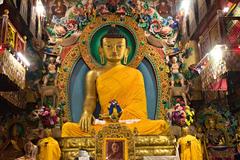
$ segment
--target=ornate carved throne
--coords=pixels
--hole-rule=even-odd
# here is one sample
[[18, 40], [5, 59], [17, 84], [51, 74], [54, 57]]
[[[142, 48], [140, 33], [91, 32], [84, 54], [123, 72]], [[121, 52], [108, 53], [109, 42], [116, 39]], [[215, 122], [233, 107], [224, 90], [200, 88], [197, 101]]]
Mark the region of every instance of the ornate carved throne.
[[[138, 27], [135, 21], [129, 17], [125, 17], [124, 20], [115, 15], [107, 16], [107, 20], [100, 17], [97, 18], [96, 21], [86, 26], [81, 35], [79, 41], [63, 58], [62, 66], [60, 69], [58, 78], [59, 96], [59, 103], [65, 104], [65, 117], [71, 121], [78, 122], [81, 114], [83, 104], [85, 76], [88, 70], [100, 65], [100, 58], [98, 54], [98, 47], [100, 44], [100, 40], [103, 34], [106, 33], [109, 26], [115, 24], [127, 38], [128, 44], [130, 47], [130, 54], [128, 58], [128, 65], [139, 69], [142, 73], [144, 78], [147, 100], [148, 119], [164, 119], [166, 112], [163, 101], [167, 102], [169, 98], [168, 90], [169, 86], [168, 75], [164, 70], [165, 66], [163, 58], [163, 52], [159, 49], [155, 48], [148, 44], [142, 29]], [[175, 146], [176, 141], [174, 137], [160, 135], [158, 136], [137, 136], [135, 143], [136, 149], [135, 147], [136, 158], [140, 160], [143, 156], [158, 155], [175, 155]], [[87, 137], [83, 138], [61, 138], [60, 143], [62, 150], [62, 155], [63, 159], [73, 159], [78, 153], [80, 148], [88, 151], [91, 155], [95, 155], [95, 139], [92, 137]], [[95, 111], [98, 112], [99, 108]]]

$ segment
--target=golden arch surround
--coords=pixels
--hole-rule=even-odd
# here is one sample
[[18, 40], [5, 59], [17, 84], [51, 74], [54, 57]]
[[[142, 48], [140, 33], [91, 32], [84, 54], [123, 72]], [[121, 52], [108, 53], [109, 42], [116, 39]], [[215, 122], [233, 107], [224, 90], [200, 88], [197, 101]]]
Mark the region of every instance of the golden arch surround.
[[59, 98], [59, 103], [64, 104], [64, 108], [65, 116], [69, 120], [71, 120], [71, 114], [69, 96], [69, 84], [72, 72], [74, 68], [76, 63], [82, 58], [89, 68], [91, 69], [95, 68], [98, 64], [94, 61], [92, 56], [89, 54], [90, 38], [93, 32], [99, 29], [100, 27], [112, 24], [120, 25], [127, 28], [134, 34], [138, 44], [139, 44], [136, 50], [137, 55], [134, 56], [132, 60], [128, 65], [135, 68], [139, 65], [145, 57], [151, 64], [154, 70], [157, 83], [158, 103], [157, 101], [156, 119], [164, 119], [166, 116], [166, 110], [164, 107], [163, 101], [167, 102], [169, 99], [169, 79], [167, 74], [165, 71], [166, 66], [164, 60], [160, 55], [158, 50], [154, 47], [149, 45], [144, 35], [143, 29], [139, 28], [137, 24], [133, 18], [129, 17], [125, 17], [125, 19], [123, 22], [120, 18], [120, 16], [114, 15], [108, 15], [105, 22], [101, 17], [97, 17], [95, 22], [92, 23], [85, 27], [85, 28], [80, 36], [80, 42], [73, 47], [66, 56], [63, 60], [62, 64], [59, 70], [58, 77], [57, 82], [58, 80]]

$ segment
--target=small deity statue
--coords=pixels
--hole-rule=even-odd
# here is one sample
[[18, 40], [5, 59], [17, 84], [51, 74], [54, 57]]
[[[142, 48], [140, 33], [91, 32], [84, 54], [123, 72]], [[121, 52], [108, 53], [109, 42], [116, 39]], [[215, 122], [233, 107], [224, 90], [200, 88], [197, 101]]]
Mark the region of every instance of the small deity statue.
[[14, 148], [15, 149], [18, 151], [21, 151], [24, 145], [23, 135], [22, 135], [21, 131], [23, 126], [17, 123], [15, 123], [10, 129], [10, 141]]
[[109, 109], [109, 113], [105, 115], [100, 115], [100, 119], [104, 119], [109, 120], [109, 119], [113, 122], [118, 122], [120, 115], [121, 117], [122, 110], [117, 101], [115, 99], [109, 102], [110, 104]]
[[220, 128], [219, 130], [216, 126], [216, 120], [212, 118], [210, 118], [209, 121], [209, 127], [206, 132], [206, 144], [212, 146], [221, 146], [226, 145], [226, 138], [224, 133]]
[[191, 135], [190, 132], [190, 128], [188, 127], [183, 127], [182, 130], [182, 137], [178, 139], [178, 143], [180, 147], [180, 156], [182, 160], [201, 160], [203, 159], [202, 154], [201, 144], [197, 139], [196, 137]]
[[21, 157], [16, 159], [17, 160], [36, 160], [38, 151], [38, 147], [35, 145], [30, 141], [28, 141], [24, 146], [25, 155]]
[[37, 105], [35, 105], [35, 107], [33, 111], [29, 114], [29, 118], [33, 120], [34, 121], [35, 120], [39, 120], [40, 116], [39, 118], [39, 115], [41, 111], [40, 107]]
[[238, 152], [234, 155], [235, 160], [239, 160], [240, 158], [240, 143], [238, 143], [236, 147], [236, 151]]
[[55, 0], [54, 4], [51, 8], [52, 12], [52, 14], [58, 17], [59, 18], [63, 17], [64, 16], [67, 9], [67, 7], [64, 3], [64, 0]]
[[234, 139], [237, 144], [239, 144], [240, 142], [240, 128], [239, 125], [236, 131], [235, 138], [236, 139]]
[[48, 83], [50, 78], [51, 79], [54, 79], [55, 83], [53, 84], [56, 84], [57, 70], [58, 65], [61, 63], [60, 58], [61, 57], [57, 57], [56, 60], [54, 57], [50, 57], [49, 59], [49, 63], [46, 63], [46, 55], [44, 55], [43, 61], [45, 62], [47, 66], [47, 70], [48, 74], [44, 77], [44, 81], [43, 84], [45, 87]]
[[117, 11], [118, 5], [118, 3], [121, 1], [119, 0], [107, 0], [107, 1], [106, 5], [109, 11], [113, 13], [113, 12]]
[[[0, 127], [0, 138], [1, 138], [3, 138], [1, 143], [1, 139], [0, 140], [0, 158], [1, 160], [10, 159], [16, 159], [16, 157], [19, 157], [23, 155], [24, 153], [24, 137], [23, 139], [24, 133], [23, 126], [18, 122], [13, 124], [12, 125], [7, 127], [8, 129]], [[14, 121], [18, 120], [18, 116], [20, 115], [13, 115], [11, 119]]]
[[196, 135], [197, 139], [198, 139], [202, 142], [204, 139], [204, 134], [202, 129], [199, 125], [196, 130]]
[[206, 156], [205, 152], [206, 154], [206, 146], [204, 145], [206, 145], [204, 141], [205, 139], [205, 135], [203, 130], [201, 126], [197, 126], [196, 131], [196, 137], [198, 140], [200, 142], [203, 155], [204, 158]]
[[179, 59], [179, 63], [177, 57], [175, 56], [173, 56], [171, 60], [171, 62], [169, 62], [168, 58], [167, 61], [168, 65], [169, 63], [171, 74], [171, 87], [174, 87], [175, 85], [176, 80], [180, 80], [181, 85], [183, 88], [184, 84], [184, 77], [182, 73], [180, 73], [180, 69], [183, 62], [183, 60], [180, 56]]
[[162, 0], [158, 6], [157, 5], [157, 10], [160, 15], [164, 17], [167, 17], [165, 16], [170, 15], [171, 9], [171, 8], [166, 0]]

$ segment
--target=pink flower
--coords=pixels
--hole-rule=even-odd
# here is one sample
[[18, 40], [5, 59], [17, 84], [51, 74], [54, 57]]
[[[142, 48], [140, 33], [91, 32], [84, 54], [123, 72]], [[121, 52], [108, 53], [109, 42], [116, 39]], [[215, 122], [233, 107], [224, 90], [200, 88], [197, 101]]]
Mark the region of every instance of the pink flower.
[[61, 112], [61, 108], [56, 108], [58, 109], [47, 107], [42, 107], [41, 110], [40, 114], [38, 115], [40, 115], [40, 119], [44, 127], [44, 128], [48, 128], [53, 127], [59, 122], [59, 118], [60, 120], [58, 113], [57, 115], [56, 109], [59, 113]]
[[185, 118], [181, 118], [180, 121], [180, 125], [184, 125], [185, 123]]
[[59, 35], [60, 37], [65, 35], [67, 32], [64, 26], [60, 25], [55, 25], [54, 28], [54, 30], [58, 37]]
[[182, 100], [179, 98], [177, 98], [176, 101], [178, 103]]
[[186, 113], [183, 111], [182, 110], [181, 116], [184, 118], [186, 118]]
[[185, 110], [186, 108], [186, 106], [182, 106], [182, 110]]
[[44, 111], [43, 116], [45, 116], [49, 115], [50, 112], [48, 111]]
[[180, 101], [180, 103], [181, 105], [185, 105], [184, 101]]
[[178, 107], [181, 107], [179, 103], [177, 103], [174, 107], [175, 110], [179, 110], [180, 108]]
[[66, 28], [71, 31], [76, 31], [78, 29], [78, 25], [76, 20], [70, 19], [72, 20], [68, 20]]
[[50, 125], [54, 125], [54, 123], [53, 119], [50, 119]]

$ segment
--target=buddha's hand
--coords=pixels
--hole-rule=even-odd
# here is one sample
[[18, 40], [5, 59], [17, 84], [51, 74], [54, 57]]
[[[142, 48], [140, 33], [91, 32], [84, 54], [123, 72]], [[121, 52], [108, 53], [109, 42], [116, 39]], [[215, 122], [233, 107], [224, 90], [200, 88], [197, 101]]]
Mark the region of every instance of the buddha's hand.
[[93, 117], [93, 115], [87, 112], [84, 112], [81, 117], [80, 120], [79, 125], [80, 123], [80, 127], [82, 131], [88, 132], [92, 123]]

